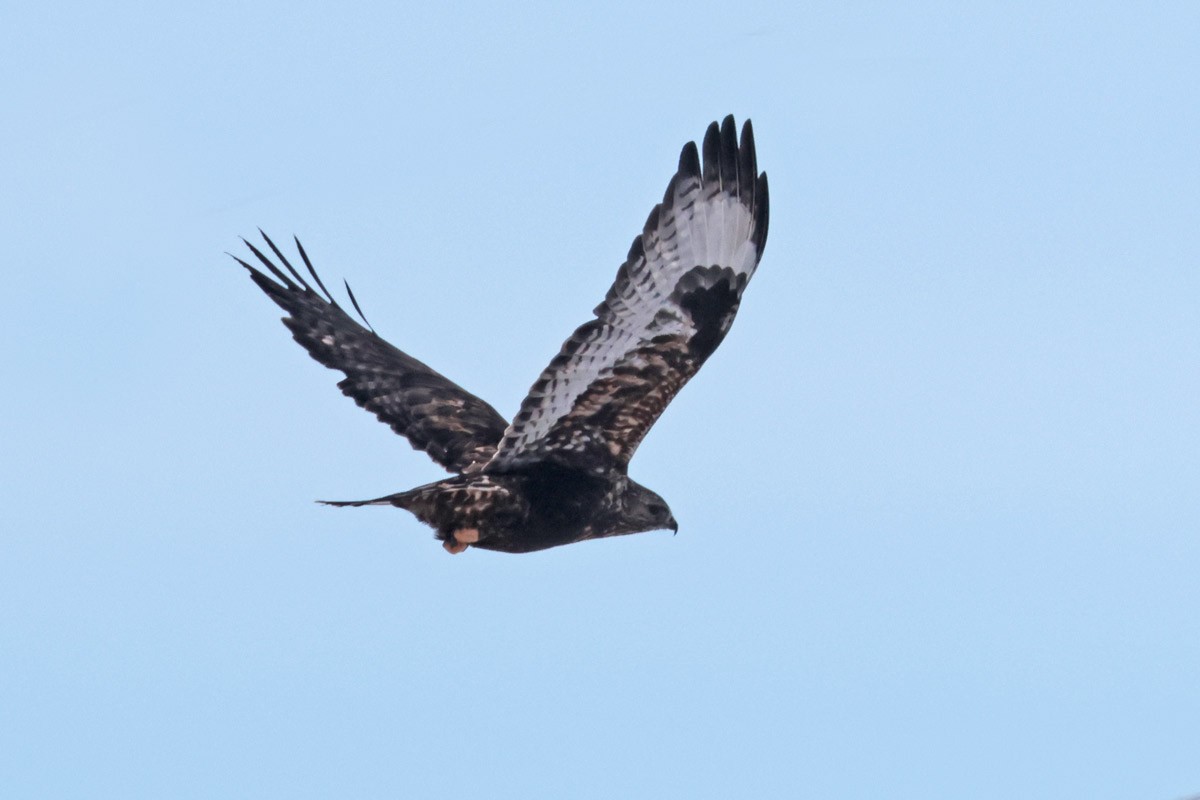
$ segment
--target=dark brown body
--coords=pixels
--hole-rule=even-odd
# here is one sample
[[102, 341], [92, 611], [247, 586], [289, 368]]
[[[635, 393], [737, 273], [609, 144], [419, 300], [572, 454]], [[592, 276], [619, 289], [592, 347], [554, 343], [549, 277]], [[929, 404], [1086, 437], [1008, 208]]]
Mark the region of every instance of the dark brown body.
[[661, 529], [677, 529], [675, 522], [662, 502], [660, 514], [629, 515], [630, 508], [642, 508], [662, 499], [621, 473], [598, 477], [573, 468], [546, 463], [504, 472], [477, 472], [453, 477], [383, 498], [335, 505], [390, 505], [408, 510], [435, 530], [438, 540], [453, 542], [456, 533], [466, 530], [478, 530], [478, 540], [470, 542], [472, 547], [510, 553], [531, 552], [584, 540]]

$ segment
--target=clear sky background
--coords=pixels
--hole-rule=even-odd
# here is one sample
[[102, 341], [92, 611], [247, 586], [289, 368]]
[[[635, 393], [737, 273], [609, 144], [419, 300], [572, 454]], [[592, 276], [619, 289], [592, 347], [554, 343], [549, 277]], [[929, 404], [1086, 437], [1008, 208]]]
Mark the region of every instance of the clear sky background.
[[[1196, 3], [630, 4], [626, 6], [220, 3], [8, 4], [0, 30], [0, 241], [3, 245], [5, 388], [0, 398], [0, 784], [7, 798], [571, 797], [1054, 798], [1177, 798], [1200, 790], [1200, 7]], [[260, 227], [283, 238], [298, 233], [331, 287], [347, 277], [379, 332], [511, 414], [540, 369], [598, 301], [674, 169], [680, 146], [726, 113], [752, 118], [772, 190], [771, 239], [729, 339], [646, 439], [631, 474], [669, 499], [682, 529], [515, 556], [472, 551], [452, 559], [410, 515], [389, 509], [324, 509], [313, 499], [372, 497], [439, 478], [439, 469], [336, 391], [335, 378], [291, 342], [275, 308], [224, 253]]]

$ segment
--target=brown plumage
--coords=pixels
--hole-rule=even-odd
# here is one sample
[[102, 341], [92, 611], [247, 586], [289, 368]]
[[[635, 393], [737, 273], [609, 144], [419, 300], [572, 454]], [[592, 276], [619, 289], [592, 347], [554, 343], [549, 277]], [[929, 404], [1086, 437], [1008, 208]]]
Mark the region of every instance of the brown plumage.
[[769, 205], [766, 175], [757, 171], [752, 125], [746, 121], [739, 140], [732, 116], [710, 126], [703, 141], [703, 161], [694, 143], [686, 144], [662, 202], [654, 208], [594, 318], [576, 330], [534, 384], [510, 425], [487, 403], [395, 347], [353, 319], [326, 290], [298, 240], [296, 245], [312, 283], [303, 276], [264, 233], [264, 240], [282, 268], [252, 244], [245, 242], [266, 273], [238, 257], [257, 285], [289, 314], [283, 319], [297, 341], [319, 362], [346, 374], [341, 390], [455, 475], [451, 478], [374, 500], [329, 503], [333, 505], [391, 505], [406, 509], [434, 529], [448, 551], [458, 553], [470, 546], [507, 552], [529, 552], [581, 540], [678, 527], [663, 498], [628, 478], [626, 467], [645, 435], [682, 386], [696, 373], [727, 333], [765, 246]]

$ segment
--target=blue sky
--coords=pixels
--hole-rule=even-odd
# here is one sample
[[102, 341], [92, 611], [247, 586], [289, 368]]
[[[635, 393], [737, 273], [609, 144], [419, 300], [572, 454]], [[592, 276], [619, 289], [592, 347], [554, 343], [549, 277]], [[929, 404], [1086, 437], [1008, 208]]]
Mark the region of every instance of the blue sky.
[[[214, 4], [17, 4], [0, 27], [0, 238], [4, 243], [6, 387], [0, 398], [0, 783], [12, 797], [496, 797], [1177, 798], [1200, 790], [1200, 155], [1200, 6], [1179, 4], [665, 4], [597, 6]], [[348, 277], [377, 331], [511, 414], [538, 372], [599, 299], [673, 170], [680, 146], [726, 113], [752, 117], [772, 192], [771, 239], [729, 339], [648, 436], [630, 473], [668, 498], [682, 529], [515, 556], [474, 552], [452, 559], [404, 512], [319, 508], [312, 499], [377, 496], [438, 478], [437, 467], [335, 391], [335, 378], [291, 343], [275, 309], [224, 254], [257, 229], [300, 236], [330, 285]]]

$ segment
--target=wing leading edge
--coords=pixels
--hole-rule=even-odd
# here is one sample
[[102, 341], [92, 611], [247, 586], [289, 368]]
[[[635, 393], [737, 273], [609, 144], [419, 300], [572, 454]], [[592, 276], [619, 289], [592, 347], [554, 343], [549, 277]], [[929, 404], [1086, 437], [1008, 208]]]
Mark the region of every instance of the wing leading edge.
[[[244, 242], [270, 275], [234, 255], [249, 272], [255, 283], [289, 315], [282, 319], [298, 343], [323, 366], [342, 371], [347, 377], [338, 383], [341, 391], [452, 473], [479, 470], [492, 456], [508, 423], [492, 406], [397, 348], [347, 314], [325, 288], [298, 239], [295, 244], [319, 292], [295, 269], [271, 239], [262, 234], [269, 248], [286, 269], [286, 273], [250, 242]], [[361, 311], [347, 284], [347, 290], [356, 311]]]

